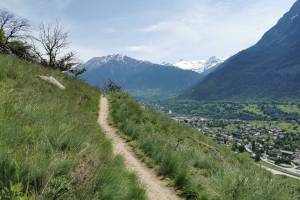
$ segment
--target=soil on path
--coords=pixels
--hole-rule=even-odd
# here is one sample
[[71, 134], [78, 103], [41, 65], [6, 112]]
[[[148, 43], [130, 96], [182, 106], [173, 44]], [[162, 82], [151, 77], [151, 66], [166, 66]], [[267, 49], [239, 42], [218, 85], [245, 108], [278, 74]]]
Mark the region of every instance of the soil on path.
[[132, 150], [130, 146], [126, 142], [126, 141], [119, 136], [116, 129], [110, 126], [108, 122], [109, 110], [109, 106], [107, 98], [102, 96], [100, 102], [100, 108], [98, 122], [105, 132], [108, 137], [112, 140], [113, 146], [113, 151], [115, 155], [120, 155], [124, 158], [125, 164], [128, 170], [136, 174], [139, 180], [144, 187], [146, 191], [147, 197], [151, 200], [177, 200], [182, 199], [177, 196], [176, 191], [172, 188], [167, 186], [167, 182], [158, 177], [156, 173], [145, 165], [135, 154]]

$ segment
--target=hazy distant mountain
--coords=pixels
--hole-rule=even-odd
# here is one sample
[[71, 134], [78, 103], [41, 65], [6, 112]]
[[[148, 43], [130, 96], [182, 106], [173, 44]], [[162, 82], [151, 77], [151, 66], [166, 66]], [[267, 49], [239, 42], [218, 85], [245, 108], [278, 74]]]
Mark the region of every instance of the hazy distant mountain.
[[223, 60], [219, 58], [214, 56], [215, 57], [212, 57], [207, 60], [190, 61], [184, 60], [183, 59], [174, 64], [174, 66], [178, 67], [182, 69], [195, 71], [195, 72], [199, 73], [203, 73], [209, 70], [214, 71], [210, 69], [216, 68], [215, 69], [225, 60]]
[[197, 73], [192, 71], [184, 70], [175, 67], [156, 64], [146, 61], [138, 60], [125, 56], [119, 55], [112, 55], [94, 58], [81, 65], [76, 66], [77, 69], [86, 69], [86, 72], [78, 77], [91, 85], [101, 88], [105, 85], [108, 80], [111, 80], [122, 86], [121, 87], [136, 97], [145, 98], [149, 97], [154, 98], [163, 98], [178, 94], [195, 84], [202, 77]]
[[297, 1], [288, 13], [283, 16], [276, 25], [267, 32], [257, 44], [245, 50], [240, 52], [223, 63], [212, 73], [202, 80], [191, 89], [181, 96], [183, 98], [190, 98], [200, 100], [260, 100], [269, 99], [280, 100], [300, 98], [300, 1]]

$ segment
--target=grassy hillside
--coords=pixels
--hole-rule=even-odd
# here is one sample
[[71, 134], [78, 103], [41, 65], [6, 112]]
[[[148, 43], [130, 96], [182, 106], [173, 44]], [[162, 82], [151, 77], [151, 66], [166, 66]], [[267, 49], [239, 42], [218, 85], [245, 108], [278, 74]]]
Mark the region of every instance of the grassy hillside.
[[111, 114], [111, 119], [113, 124], [120, 129], [138, 154], [151, 166], [155, 168], [160, 174], [170, 178], [175, 186], [181, 190], [183, 196], [189, 199], [242, 200], [291, 200], [300, 199], [300, 183], [286, 178], [275, 177], [257, 166], [250, 160], [246, 154], [233, 154], [230, 150], [218, 145], [198, 132], [188, 127], [181, 125], [154, 111], [142, 108], [131, 98], [125, 94], [110, 94]]
[[[12, 57], [0, 56], [0, 199], [117, 199], [145, 199], [144, 191], [138, 184], [135, 176], [127, 172], [120, 157], [113, 158], [111, 143], [107, 140], [97, 124], [99, 93], [79, 81], [55, 71], [46, 69], [38, 65], [27, 63]], [[66, 86], [66, 90], [62, 91], [38, 78], [37, 75], [51, 75], [55, 77]]]

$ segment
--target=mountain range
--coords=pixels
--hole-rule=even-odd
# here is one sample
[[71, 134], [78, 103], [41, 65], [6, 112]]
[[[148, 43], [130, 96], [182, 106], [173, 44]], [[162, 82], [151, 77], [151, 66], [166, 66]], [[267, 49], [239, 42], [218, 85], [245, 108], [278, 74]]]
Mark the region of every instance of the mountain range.
[[117, 54], [106, 56], [93, 58], [83, 64], [76, 66], [75, 69], [85, 69], [86, 71], [77, 77], [95, 87], [103, 88], [108, 81], [111, 80], [121, 86], [123, 90], [138, 98], [164, 98], [180, 94], [181, 93], [198, 82], [202, 76], [198, 73], [188, 70], [184, 70], [174, 66], [161, 65], [152, 63], [151, 62], [134, 59], [127, 56]]
[[262, 38], [253, 46], [240, 52], [227, 60], [222, 64], [212, 73], [200, 81], [194, 86], [182, 95], [181, 94], [180, 98], [199, 100], [219, 100], [249, 101], [256, 100], [272, 100], [281, 101], [300, 98], [300, 1], [297, 1], [290, 10], [279, 20], [277, 24], [264, 34]]
[[181, 60], [174, 64], [156, 64], [146, 61], [139, 60], [117, 54], [106, 56], [93, 58], [83, 64], [76, 66], [77, 70], [83, 68], [87, 71], [78, 77], [91, 85], [97, 87], [102, 88], [109, 79], [119, 84], [126, 91], [132, 95], [139, 98], [152, 98], [159, 99], [179, 95], [179, 98], [206, 101], [216, 100], [217, 101], [257, 101], [272, 100], [279, 101], [299, 99], [300, 93], [300, 1], [297, 1], [290, 10], [279, 20], [277, 24], [264, 34], [262, 38], [253, 46], [238, 53], [225, 61], [216, 57], [212, 57], [206, 61], [202, 60], [198, 61], [191, 61]]

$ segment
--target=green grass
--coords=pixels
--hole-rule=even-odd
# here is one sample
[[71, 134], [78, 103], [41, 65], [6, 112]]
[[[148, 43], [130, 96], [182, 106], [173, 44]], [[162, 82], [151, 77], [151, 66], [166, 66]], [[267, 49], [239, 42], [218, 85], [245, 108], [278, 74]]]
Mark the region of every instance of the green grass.
[[142, 101], [147, 105], [151, 106], [160, 105], [162, 110], [166, 112], [170, 110], [177, 114], [184, 115], [199, 117], [199, 116], [207, 118], [218, 119], [237, 119], [249, 121], [254, 120], [277, 121], [297, 121], [300, 117], [300, 107], [299, 102], [295, 101], [284, 104], [283, 103], [268, 101], [262, 102], [258, 101], [248, 102], [241, 102], [211, 101], [204, 102], [200, 101], [180, 100], [171, 98], [166, 100], [158, 101], [153, 100], [153, 101], [143, 99]]
[[[145, 193], [134, 175], [126, 171], [122, 159], [118, 157], [114, 158], [112, 154], [112, 145], [106, 138], [97, 123], [99, 92], [87, 86], [82, 82], [58, 72], [30, 63], [21, 61], [17, 58], [6, 56], [0, 56], [0, 199], [103, 199], [107, 200], [132, 199], [145, 199]], [[65, 91], [60, 90], [54, 86], [39, 79], [37, 75], [52, 75], [67, 87]]]
[[282, 129], [287, 131], [289, 133], [295, 132], [296, 133], [300, 133], [300, 125], [296, 123], [280, 122], [276, 122], [276, 126], [277, 126]]
[[288, 113], [296, 113], [300, 114], [300, 107], [299, 109], [298, 105], [278, 105], [278, 108], [282, 111]]
[[[260, 127], [272, 128], [276, 127], [280, 128], [288, 133], [299, 133], [300, 131], [300, 125], [295, 122], [291, 123], [293, 122], [277, 121], [256, 121], [252, 120], [254, 121], [248, 121], [247, 123], [253, 126]], [[236, 128], [236, 125], [234, 125], [230, 128]], [[228, 127], [230, 127], [229, 125]]]
[[242, 110], [242, 111], [246, 111], [254, 114], [258, 116], [263, 116], [264, 114], [259, 108], [256, 104], [252, 104], [245, 106]]
[[139, 156], [155, 169], [160, 174], [170, 179], [173, 185], [177, 187], [185, 198], [190, 199], [233, 200], [291, 200], [300, 199], [300, 183], [290, 181], [280, 177], [274, 177], [268, 172], [255, 165], [251, 159], [247, 156], [232, 153], [230, 150], [223, 146], [218, 145], [198, 132], [186, 126], [177, 123], [171, 120], [159, 113], [152, 110], [142, 108], [131, 98], [127, 95], [118, 93], [110, 95], [111, 115], [111, 121], [126, 137], [130, 142]]

